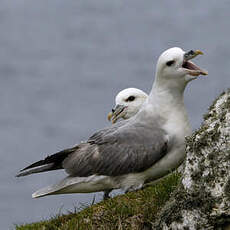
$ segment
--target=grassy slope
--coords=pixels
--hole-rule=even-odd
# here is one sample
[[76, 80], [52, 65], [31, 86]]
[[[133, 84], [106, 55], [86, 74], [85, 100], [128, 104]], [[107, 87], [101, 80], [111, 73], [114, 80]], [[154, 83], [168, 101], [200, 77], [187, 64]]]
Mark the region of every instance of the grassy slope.
[[156, 214], [169, 198], [171, 194], [180, 181], [180, 176], [176, 172], [164, 178], [154, 185], [139, 191], [117, 196], [117, 197], [104, 201], [86, 208], [78, 213], [71, 213], [68, 215], [57, 216], [49, 220], [20, 226], [16, 226], [16, 230], [80, 230], [95, 229], [108, 230], [106, 229], [133, 230], [142, 229], [146, 226], [151, 226], [151, 222], [153, 222]]

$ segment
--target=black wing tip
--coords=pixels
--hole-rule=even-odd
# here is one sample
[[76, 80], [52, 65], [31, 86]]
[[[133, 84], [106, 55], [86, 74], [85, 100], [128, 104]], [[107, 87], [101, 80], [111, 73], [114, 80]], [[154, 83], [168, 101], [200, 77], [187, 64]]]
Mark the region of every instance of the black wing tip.
[[20, 172], [22, 172], [26, 170], [40, 166], [46, 164], [44, 160], [39, 160], [41, 161], [38, 161], [20, 170]]
[[15, 176], [16, 178], [21, 177], [22, 177], [24, 173], [23, 170], [20, 170], [19, 173], [18, 172]]
[[75, 151], [80, 147], [77, 145], [72, 148], [66, 149], [52, 155], [49, 155], [44, 159], [31, 164], [28, 166], [20, 170], [16, 177], [20, 177], [26, 175], [28, 175], [26, 171], [30, 169], [36, 168], [40, 166], [48, 165], [49, 164], [53, 164], [53, 166], [54, 166], [52, 170], [59, 169], [63, 168], [60, 166], [63, 160], [70, 154]]
[[44, 160], [40, 160], [40, 161], [34, 163], [18, 171], [20, 172], [14, 176], [16, 177], [19, 178], [17, 177], [21, 177], [25, 175], [26, 175], [26, 171], [29, 169], [35, 168], [44, 164]]

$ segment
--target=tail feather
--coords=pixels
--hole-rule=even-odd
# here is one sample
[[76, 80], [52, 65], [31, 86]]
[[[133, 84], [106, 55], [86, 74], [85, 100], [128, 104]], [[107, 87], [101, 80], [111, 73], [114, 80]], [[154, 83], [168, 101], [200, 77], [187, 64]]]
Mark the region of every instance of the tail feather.
[[69, 193], [71, 192], [67, 190], [69, 190], [73, 191], [69, 188], [71, 188], [71, 186], [77, 186], [88, 181], [88, 178], [82, 177], [66, 177], [58, 183], [53, 185], [48, 186], [41, 189], [40, 189], [32, 194], [32, 198], [36, 198], [43, 197], [48, 195], [61, 194]]
[[60, 169], [63, 169], [62, 163], [67, 156], [68, 158], [68, 155], [74, 152], [78, 149], [78, 146], [75, 146], [75, 147], [67, 149], [64, 150], [54, 154], [47, 157], [43, 160], [38, 161], [20, 170], [19, 174], [16, 175], [16, 177], [19, 177], [29, 175], [34, 173], [38, 173], [48, 171]]
[[54, 186], [50, 185], [52, 186], [48, 186], [37, 191], [32, 194], [32, 198], [38, 198], [43, 197], [49, 195], [56, 194], [54, 193], [60, 189], [57, 189], [55, 185]]
[[76, 193], [86, 193], [102, 191], [114, 188], [107, 176], [103, 176], [93, 175], [92, 176], [86, 177], [72, 177], [70, 176], [65, 178], [58, 183], [41, 189], [32, 194], [32, 197], [35, 198], [43, 197], [49, 195], [63, 194]]

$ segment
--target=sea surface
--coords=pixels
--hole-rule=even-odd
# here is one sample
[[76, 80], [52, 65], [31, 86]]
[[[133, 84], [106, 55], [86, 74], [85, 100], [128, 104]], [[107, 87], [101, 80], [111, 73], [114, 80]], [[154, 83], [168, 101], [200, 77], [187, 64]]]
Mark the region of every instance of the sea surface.
[[209, 71], [209, 75], [198, 79], [190, 83], [185, 92], [185, 101], [193, 129], [197, 129], [202, 121], [202, 117], [214, 99], [224, 90], [230, 87], [230, 21], [230, 2], [226, 0], [192, 1], [176, 0], [172, 1], [132, 0], [12, 0], [0, 0], [0, 160], [0, 229], [14, 229], [14, 224], [20, 224], [43, 220], [61, 213], [65, 213], [86, 204], [91, 204], [95, 198], [99, 202], [102, 198], [102, 193], [51, 196], [39, 199], [32, 199], [31, 194], [37, 189], [56, 182], [65, 176], [64, 172], [55, 172], [33, 175], [23, 178], [15, 178], [15, 174], [22, 168], [33, 162], [41, 159], [50, 154], [71, 146], [85, 140], [98, 129], [110, 125], [106, 118], [108, 113], [114, 105], [114, 97], [122, 89], [129, 87], [137, 87], [147, 92], [151, 90], [157, 58], [167, 48], [178, 46], [185, 50], [200, 49], [206, 54], [196, 58], [195, 62]]

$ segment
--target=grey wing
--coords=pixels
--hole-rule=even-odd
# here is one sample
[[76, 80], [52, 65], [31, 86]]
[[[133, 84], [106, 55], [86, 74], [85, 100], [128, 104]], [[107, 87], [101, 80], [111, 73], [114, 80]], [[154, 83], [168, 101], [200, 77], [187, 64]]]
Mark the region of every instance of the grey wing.
[[113, 126], [95, 133], [86, 143], [79, 145], [79, 149], [64, 160], [63, 166], [70, 175], [81, 176], [89, 176], [95, 174], [101, 175], [116, 176], [131, 173], [141, 172], [149, 168], [162, 158], [168, 152], [168, 141], [167, 134], [160, 128], [158, 126], [152, 127], [142, 124], [134, 124], [130, 125], [128, 124]]

